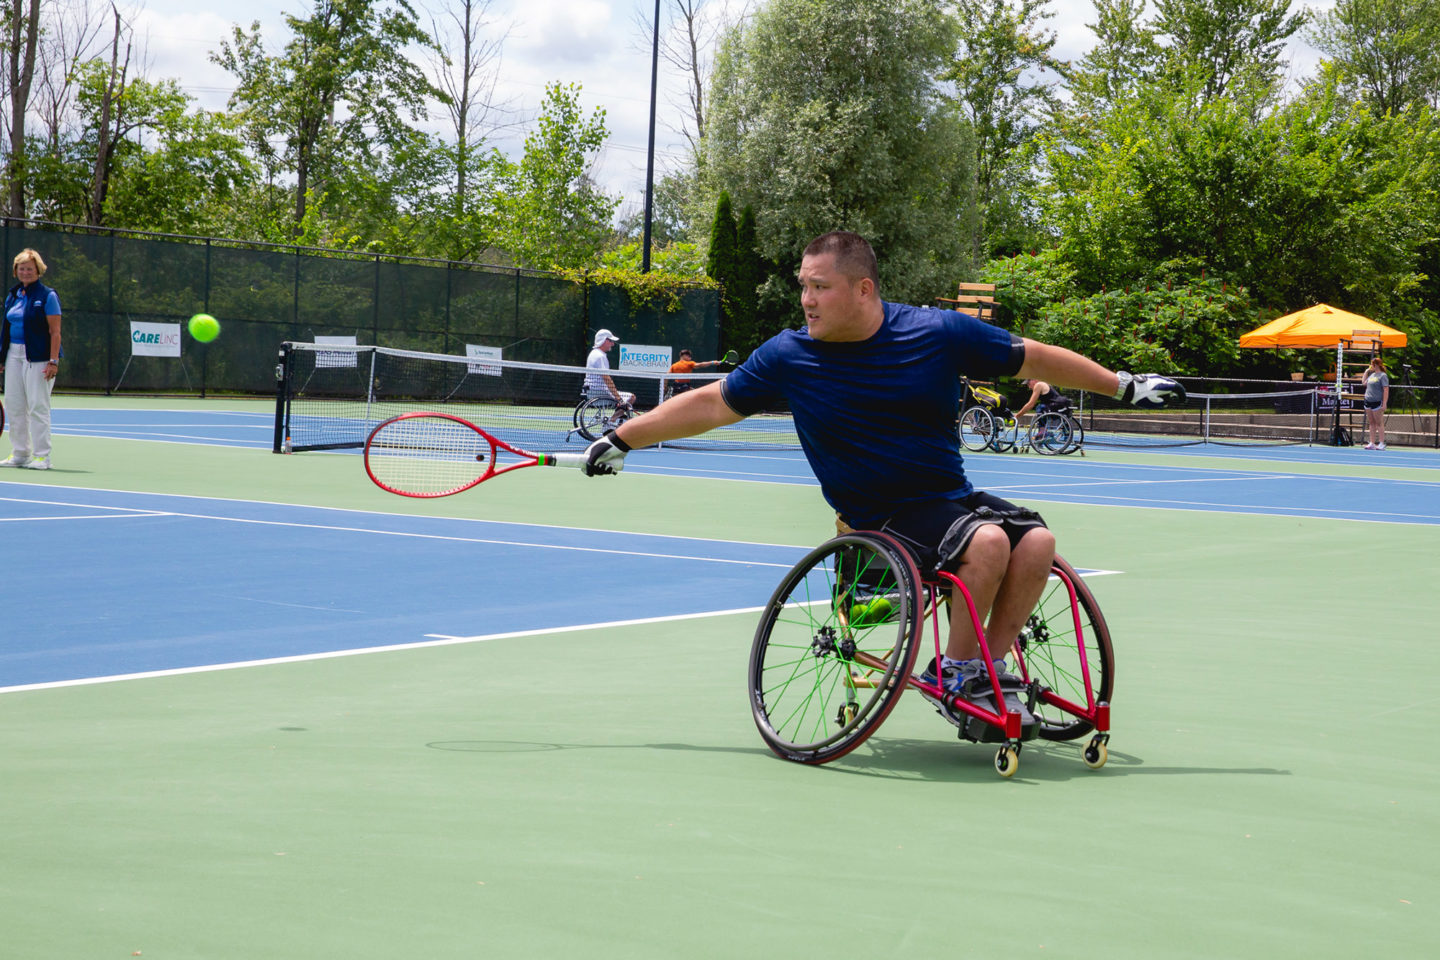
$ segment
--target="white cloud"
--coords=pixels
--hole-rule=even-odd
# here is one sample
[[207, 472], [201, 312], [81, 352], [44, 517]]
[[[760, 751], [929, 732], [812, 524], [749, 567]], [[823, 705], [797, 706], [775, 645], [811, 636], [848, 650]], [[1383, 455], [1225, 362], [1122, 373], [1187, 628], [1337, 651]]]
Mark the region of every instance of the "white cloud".
[[621, 10], [618, 23], [615, 8], [603, 0], [529, 0], [514, 5], [508, 13], [516, 25], [507, 44], [507, 55], [535, 68], [575, 68], [581, 65], [606, 63], [614, 58], [617, 45], [623, 49], [628, 10]]

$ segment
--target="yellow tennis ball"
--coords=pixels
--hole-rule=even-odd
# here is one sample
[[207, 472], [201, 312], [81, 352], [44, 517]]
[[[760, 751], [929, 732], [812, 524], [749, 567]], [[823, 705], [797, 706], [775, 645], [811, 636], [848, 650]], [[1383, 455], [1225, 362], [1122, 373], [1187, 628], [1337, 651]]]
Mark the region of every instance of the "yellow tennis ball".
[[188, 323], [188, 330], [193, 339], [199, 342], [206, 343], [214, 340], [220, 334], [220, 324], [212, 315], [200, 313], [193, 316]]

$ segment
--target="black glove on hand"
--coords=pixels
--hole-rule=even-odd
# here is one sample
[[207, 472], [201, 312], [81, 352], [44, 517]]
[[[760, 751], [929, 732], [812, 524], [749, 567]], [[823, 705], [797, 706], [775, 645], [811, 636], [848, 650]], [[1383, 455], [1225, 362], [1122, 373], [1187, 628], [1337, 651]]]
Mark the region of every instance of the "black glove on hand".
[[585, 451], [586, 461], [583, 470], [586, 476], [614, 475], [623, 469], [625, 455], [633, 449], [619, 438], [613, 430], [590, 444]]
[[1159, 408], [1171, 403], [1183, 402], [1186, 398], [1186, 390], [1182, 385], [1173, 379], [1156, 374], [1133, 375], [1126, 372], [1119, 372], [1119, 386], [1113, 398], [1140, 407]]

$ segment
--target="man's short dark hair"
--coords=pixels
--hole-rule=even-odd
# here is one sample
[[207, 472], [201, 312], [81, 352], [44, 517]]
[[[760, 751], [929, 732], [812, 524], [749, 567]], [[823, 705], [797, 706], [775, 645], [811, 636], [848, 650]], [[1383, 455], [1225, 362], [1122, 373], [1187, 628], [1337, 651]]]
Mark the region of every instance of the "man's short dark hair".
[[872, 247], [861, 235], [849, 231], [832, 231], [813, 240], [804, 250], [803, 256], [834, 255], [837, 269], [853, 280], [868, 278], [879, 288], [878, 263]]
[[679, 352], [680, 357], [692, 356], [691, 350], [687, 348], [682, 348]]

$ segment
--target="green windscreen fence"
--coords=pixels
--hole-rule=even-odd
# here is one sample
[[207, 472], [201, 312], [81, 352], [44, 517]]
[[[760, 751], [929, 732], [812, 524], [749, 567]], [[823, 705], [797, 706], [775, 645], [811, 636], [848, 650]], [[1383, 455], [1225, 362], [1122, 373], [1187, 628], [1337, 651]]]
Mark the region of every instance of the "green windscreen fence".
[[[636, 305], [624, 289], [520, 269], [201, 238], [175, 237], [6, 220], [3, 230], [5, 264], [25, 247], [37, 249], [49, 268], [43, 280], [57, 291], [62, 306], [65, 361], [57, 389], [119, 393], [273, 393], [279, 344], [325, 337], [354, 337], [358, 343], [431, 353], [465, 355], [468, 344], [501, 349], [505, 360], [552, 364], [583, 364], [595, 329], [608, 328], [625, 342], [693, 349], [697, 357], [716, 357], [720, 339], [718, 291], [696, 287], [681, 290], [675, 300]], [[136, 355], [134, 324], [179, 325], [180, 357]], [[222, 335], [210, 344], [195, 343], [184, 330], [184, 322], [201, 311], [220, 320]]]

